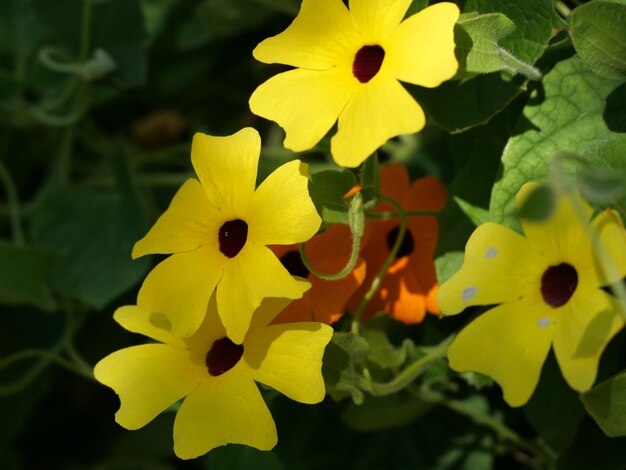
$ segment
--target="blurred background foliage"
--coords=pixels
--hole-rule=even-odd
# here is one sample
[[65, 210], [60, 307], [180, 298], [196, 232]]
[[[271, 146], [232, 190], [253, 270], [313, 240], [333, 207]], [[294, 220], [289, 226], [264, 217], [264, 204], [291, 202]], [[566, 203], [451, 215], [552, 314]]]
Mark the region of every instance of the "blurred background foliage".
[[[194, 131], [226, 136], [247, 125], [258, 128], [264, 139], [258, 180], [295, 155], [282, 147], [282, 130], [250, 114], [246, 100], [257, 85], [283, 68], [256, 63], [251, 51], [259, 41], [282, 31], [299, 11], [299, 0], [0, 0], [0, 154], [2, 187], [0, 211], [0, 468], [145, 469], [417, 468], [458, 469], [522, 468], [538, 466], [533, 456], [503, 440], [470, 416], [477, 413], [512, 429], [523, 438], [542, 441], [560, 468], [625, 468], [626, 439], [606, 437], [586, 414], [578, 396], [565, 385], [552, 357], [545, 366], [539, 388], [527, 407], [512, 410], [503, 403], [500, 390], [482, 376], [451, 374], [443, 360], [421, 380], [445, 391], [455, 402], [416, 400], [408, 390], [385, 398], [366, 398], [363, 405], [330, 399], [315, 407], [297, 404], [274, 392], [264, 391], [279, 430], [279, 445], [267, 454], [241, 446], [226, 446], [190, 463], [176, 460], [172, 451], [173, 412], [165, 413], [140, 431], [128, 432], [113, 422], [118, 403], [115, 393], [89, 379], [90, 366], [112, 351], [141, 341], [112, 322], [112, 312], [120, 305], [134, 303], [140, 281], [157, 259], [130, 260], [131, 247], [163, 210], [180, 184], [193, 175], [188, 152]], [[551, 1], [468, 0], [459, 2], [464, 12], [479, 12], [492, 35], [483, 39], [487, 56], [499, 41], [509, 52], [544, 73], [544, 82], [533, 81], [507, 66], [484, 60], [476, 71], [470, 55], [463, 60], [466, 76], [433, 90], [409, 87], [428, 112], [429, 124], [421, 134], [393, 139], [382, 149], [381, 160], [406, 163], [413, 177], [431, 173], [444, 179], [451, 199], [441, 216], [437, 266], [442, 280], [459, 266], [460, 252], [476, 223], [489, 219], [508, 222], [507, 199], [518, 180], [506, 168], [528, 154], [518, 151], [542, 106], [563, 109], [553, 87], [572, 76], [613, 103], [608, 112], [584, 101], [588, 95], [577, 95], [602, 125], [573, 151], [582, 153], [596, 141], [624, 133], [624, 83], [593, 74], [571, 58], [575, 52]], [[407, 327], [385, 319], [371, 330], [387, 332], [369, 341], [377, 352], [369, 360], [398, 367], [408, 356], [424, 354], [417, 345], [434, 345], [467, 323], [466, 317], [440, 320], [430, 315], [422, 325]], [[626, 366], [623, 331], [611, 344], [602, 361], [601, 379]], [[302, 157], [314, 171], [331, 168], [327, 139]], [[623, 135], [614, 148], [594, 147], [588, 157], [602, 162], [624, 147]], [[457, 44], [472, 49], [473, 29], [485, 26], [469, 22], [457, 35]], [[551, 116], [553, 138], [559, 139], [559, 116]], [[422, 9], [428, 2], [415, 0], [411, 11]], [[525, 174], [526, 178], [546, 175], [542, 169]]]

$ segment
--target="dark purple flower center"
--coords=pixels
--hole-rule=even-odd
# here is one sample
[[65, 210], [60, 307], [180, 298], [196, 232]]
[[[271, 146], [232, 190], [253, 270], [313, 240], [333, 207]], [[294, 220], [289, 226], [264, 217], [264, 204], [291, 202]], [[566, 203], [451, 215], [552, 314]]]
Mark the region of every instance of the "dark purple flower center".
[[296, 276], [307, 278], [309, 274], [309, 271], [304, 264], [301, 257], [300, 253], [296, 250], [292, 250], [284, 254], [280, 259], [280, 261], [290, 274]]
[[385, 54], [384, 49], [378, 45], [368, 45], [363, 47], [356, 53], [353, 65], [353, 75], [362, 83], [367, 83], [377, 74], [381, 67]]
[[242, 356], [244, 348], [243, 345], [238, 345], [234, 343], [228, 337], [224, 337], [215, 341], [206, 356], [205, 363], [211, 376], [218, 376], [232, 369], [239, 361]]
[[[414, 248], [414, 241], [412, 236], [409, 230], [407, 229], [399, 249], [396, 255], [396, 259], [408, 256], [413, 252]], [[392, 249], [398, 237], [400, 227], [398, 226], [389, 231], [387, 235], [387, 245], [389, 250]]]
[[220, 229], [218, 237], [219, 243], [219, 248], [222, 254], [230, 258], [235, 257], [241, 250], [247, 241], [248, 227], [247, 223], [240, 219], [236, 219], [224, 223]]
[[578, 277], [576, 269], [568, 263], [562, 263], [561, 264], [549, 267], [543, 274], [541, 280], [541, 291], [544, 301], [553, 308], [557, 308], [566, 304], [572, 296], [577, 287], [578, 281]]

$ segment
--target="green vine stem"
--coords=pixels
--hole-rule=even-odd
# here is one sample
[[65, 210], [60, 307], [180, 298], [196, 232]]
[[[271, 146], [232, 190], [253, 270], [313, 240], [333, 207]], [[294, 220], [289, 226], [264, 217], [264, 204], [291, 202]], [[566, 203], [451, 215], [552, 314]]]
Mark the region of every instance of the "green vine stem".
[[300, 243], [299, 250], [302, 261], [306, 268], [315, 276], [322, 279], [332, 281], [341, 279], [350, 274], [356, 265], [359, 257], [361, 242], [364, 230], [363, 198], [361, 194], [357, 193], [352, 199], [349, 212], [349, 224], [352, 236], [352, 245], [350, 258], [342, 270], [336, 273], [325, 273], [318, 270], [312, 266], [305, 253], [305, 243]]
[[527, 441], [518, 434], [491, 416], [469, 405], [463, 401], [452, 399], [441, 393], [416, 387], [410, 387], [409, 392], [415, 397], [425, 402], [446, 407], [460, 414], [467, 416], [477, 423], [491, 429], [501, 440], [509, 442], [513, 444], [518, 448], [527, 452], [544, 462], [551, 462], [555, 459], [545, 449], [538, 445]]
[[25, 239], [21, 221], [20, 206], [16, 188], [10, 173], [2, 161], [0, 161], [0, 179], [5, 188], [7, 196], [9, 214], [14, 242], [18, 245], [22, 246], [25, 245]]
[[392, 198], [381, 194], [378, 200], [387, 202], [392, 205], [400, 216], [401, 221], [398, 234], [393, 246], [388, 256], [370, 286], [354, 313], [351, 328], [352, 333], [359, 334], [360, 323], [360, 319], [367, 305], [378, 289], [389, 268], [395, 259], [405, 237], [407, 226], [407, 218], [406, 213], [401, 205]]
[[446, 356], [448, 350], [451, 344], [454, 339], [455, 335], [453, 334], [434, 347], [422, 358], [410, 364], [398, 374], [395, 378], [388, 382], [384, 383], [370, 382], [367, 389], [372, 395], [380, 397], [395, 393], [409, 386], [413, 381], [419, 377], [429, 364]]

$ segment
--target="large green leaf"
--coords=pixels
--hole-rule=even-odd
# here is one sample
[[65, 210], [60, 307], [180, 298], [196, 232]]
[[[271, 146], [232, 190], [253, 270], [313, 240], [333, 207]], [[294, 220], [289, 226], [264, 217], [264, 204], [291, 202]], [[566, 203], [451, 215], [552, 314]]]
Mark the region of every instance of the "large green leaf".
[[49, 277], [57, 257], [48, 250], [30, 246], [19, 246], [0, 241], [0, 291], [0, 303], [28, 303], [50, 311], [55, 306], [48, 284]]
[[461, 71], [472, 73], [488, 73], [506, 69], [505, 63], [500, 59], [498, 42], [515, 30], [515, 25], [511, 20], [501, 13], [491, 13], [483, 15], [462, 15], [455, 27], [455, 39], [456, 47], [455, 51]]
[[552, 0], [528, 0], [522, 1], [500, 0], [468, 0], [464, 11], [469, 12], [474, 11], [482, 15], [489, 13], [502, 13], [515, 23], [515, 29], [500, 41], [500, 45], [514, 56], [529, 64], [533, 64], [542, 54], [554, 32], [554, 27], [562, 24], [554, 11]]
[[147, 259], [132, 261], [130, 255], [133, 243], [145, 233], [144, 217], [136, 202], [120, 195], [73, 188], [52, 190], [38, 206], [34, 216], [35, 236], [41, 245], [56, 252], [63, 257], [52, 277], [52, 286], [57, 292], [96, 308], [101, 308], [117, 296], [137, 283], [150, 267]]
[[428, 113], [430, 119], [449, 132], [454, 133], [459, 133], [489, 121], [493, 116], [503, 110], [518, 95], [526, 89], [526, 80], [523, 76], [506, 77], [495, 74], [485, 74], [462, 80], [449, 81], [434, 89], [418, 87], [411, 87], [410, 92]]
[[[543, 89], [534, 91], [508, 143], [502, 156], [503, 170], [502, 178], [495, 184], [492, 193], [490, 208], [493, 220], [515, 226], [516, 224], [514, 197], [524, 182], [532, 180], [545, 180], [548, 175], [548, 162], [558, 152], [580, 154], [590, 146], [602, 140], [609, 139], [615, 135], [607, 126], [607, 98], [622, 83], [601, 77], [586, 69], [576, 56], [558, 63], [543, 79]], [[568, 170], [573, 171], [578, 167], [572, 164]]]
[[580, 396], [586, 409], [606, 435], [611, 437], [626, 436], [626, 371], [625, 371], [601, 383]]
[[570, 32], [574, 46], [584, 64], [596, 73], [610, 78], [621, 79], [626, 78], [626, 5], [619, 4], [597, 0], [577, 7], [571, 14], [571, 28]]

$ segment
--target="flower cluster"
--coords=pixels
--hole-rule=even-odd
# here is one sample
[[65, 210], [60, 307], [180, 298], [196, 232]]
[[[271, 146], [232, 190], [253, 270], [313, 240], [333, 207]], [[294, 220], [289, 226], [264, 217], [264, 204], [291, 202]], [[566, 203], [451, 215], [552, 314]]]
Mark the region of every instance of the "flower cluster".
[[[592, 387], [605, 346], [625, 324], [617, 300], [605, 288], [626, 276], [626, 233], [616, 212], [607, 209], [594, 217], [592, 208], [577, 194], [559, 194], [553, 213], [547, 221], [522, 220], [525, 236], [495, 223], [480, 224], [467, 243], [463, 267], [439, 288], [433, 259], [439, 231], [436, 215], [443, 210], [447, 198], [445, 185], [432, 175], [410, 180], [406, 166], [391, 162], [372, 178], [367, 202], [360, 192], [367, 177], [335, 202], [349, 223], [335, 225], [321, 218], [310, 195], [307, 165], [297, 159], [281, 165], [256, 187], [261, 140], [255, 129], [245, 128], [228, 137], [195, 134], [190, 158], [197, 177], [186, 181], [148, 233], [134, 245], [133, 258], [151, 254], [169, 255], [146, 276], [134, 305], [118, 308], [113, 317], [122, 327], [157, 342], [122, 349], [102, 359], [95, 368], [95, 378], [117, 391], [121, 404], [115, 420], [127, 429], [138, 429], [181, 400], [174, 426], [174, 449], [179, 458], [194, 458], [227, 443], [241, 443], [267, 451], [278, 442], [275, 425], [255, 381], [302, 403], [322, 402], [326, 392], [322, 371], [323, 353], [334, 332], [330, 326], [347, 313], [352, 314], [352, 334], [359, 334], [358, 323], [383, 311], [404, 324], [422, 323], [427, 314], [456, 315], [471, 306], [498, 304], [479, 316], [457, 335], [448, 351], [449, 366], [456, 371], [481, 371], [499, 383], [510, 406], [524, 405], [532, 395], [551, 346], [567, 382], [578, 392]], [[259, 61], [295, 67], [269, 79], [255, 90], [249, 100], [251, 112], [278, 123], [286, 131], [284, 146], [296, 151], [311, 149], [337, 124], [337, 131], [330, 140], [331, 155], [339, 166], [356, 168], [392, 137], [422, 130], [426, 114], [400, 82], [434, 88], [458, 73], [453, 30], [460, 11], [454, 3], [440, 2], [406, 18], [411, 0], [340, 0], [304, 0], [299, 14], [285, 31], [260, 43], [252, 53]], [[366, 365], [357, 386], [374, 394], [378, 387]], [[410, 383], [412, 370], [408, 367], [390, 383]], [[529, 182], [518, 193], [520, 205], [536, 187]]]

